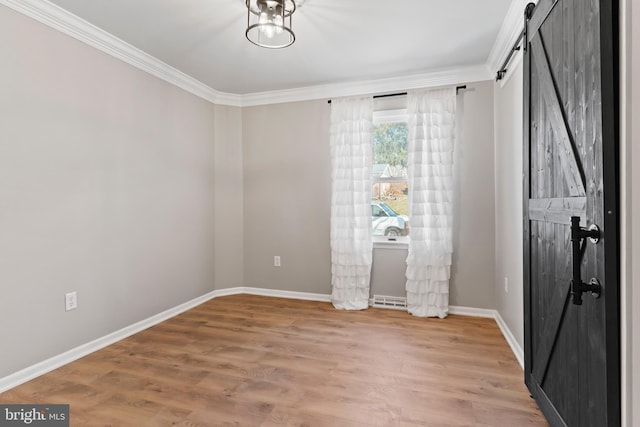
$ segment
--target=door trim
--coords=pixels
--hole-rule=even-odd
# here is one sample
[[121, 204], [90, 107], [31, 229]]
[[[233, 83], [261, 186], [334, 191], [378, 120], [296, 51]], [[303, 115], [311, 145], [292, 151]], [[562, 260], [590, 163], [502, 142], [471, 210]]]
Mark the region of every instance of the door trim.
[[[619, 145], [619, 126], [620, 122], [619, 105], [619, 0], [600, 0], [601, 52], [601, 88], [602, 106], [610, 105], [614, 108], [602, 108], [603, 166], [604, 212], [604, 237], [603, 242], [605, 246], [605, 280], [608, 285], [606, 303], [606, 320], [607, 349], [614, 349], [620, 354], [620, 242], [619, 225], [620, 221], [619, 202]], [[607, 379], [607, 395], [609, 411], [609, 420], [611, 425], [620, 425], [621, 421], [620, 357], [607, 359], [609, 375]]]

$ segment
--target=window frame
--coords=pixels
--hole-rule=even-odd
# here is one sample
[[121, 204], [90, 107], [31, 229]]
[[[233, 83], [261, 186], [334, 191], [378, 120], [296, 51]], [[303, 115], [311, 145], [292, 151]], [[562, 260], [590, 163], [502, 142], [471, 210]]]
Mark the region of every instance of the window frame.
[[[373, 119], [372, 123], [374, 127], [379, 124], [405, 122], [408, 124], [408, 116], [406, 107], [398, 109], [384, 109], [373, 111]], [[373, 247], [378, 248], [407, 249], [410, 239], [410, 233], [406, 236], [386, 236], [372, 235]], [[408, 177], [374, 178], [372, 172], [372, 189], [375, 184], [392, 183], [408, 183]], [[409, 216], [409, 228], [412, 220]]]

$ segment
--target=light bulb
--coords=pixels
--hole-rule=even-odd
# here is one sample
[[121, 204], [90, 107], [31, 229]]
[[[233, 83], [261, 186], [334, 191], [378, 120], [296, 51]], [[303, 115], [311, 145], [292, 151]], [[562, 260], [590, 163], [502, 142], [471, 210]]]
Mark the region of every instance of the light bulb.
[[276, 34], [281, 34], [283, 31], [284, 20], [283, 19], [284, 12], [282, 6], [278, 4], [275, 8], [273, 19]]
[[272, 23], [269, 23], [261, 27], [261, 30], [264, 35], [268, 38], [272, 38], [275, 34], [276, 31], [275, 28]]

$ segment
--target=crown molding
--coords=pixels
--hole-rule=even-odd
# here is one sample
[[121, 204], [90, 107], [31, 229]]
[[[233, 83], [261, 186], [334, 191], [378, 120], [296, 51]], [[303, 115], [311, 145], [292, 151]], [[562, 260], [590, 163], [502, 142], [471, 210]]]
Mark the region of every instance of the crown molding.
[[493, 76], [497, 73], [521, 32], [524, 26], [524, 11], [528, 3], [532, 2], [537, 3], [537, 0], [513, 0], [510, 5], [500, 30], [488, 57], [486, 64]]
[[400, 91], [430, 87], [454, 85], [492, 79], [492, 71], [485, 65], [472, 66], [437, 70], [426, 73], [408, 75], [390, 78], [372, 80], [349, 82], [312, 86], [275, 91], [246, 94], [242, 96], [242, 106], [252, 106], [322, 99], [327, 99], [339, 97]]
[[74, 38], [137, 68], [210, 102], [217, 104], [240, 106], [242, 101], [241, 96], [217, 91], [135, 47], [46, 0], [0, 0], [0, 4], [4, 5], [20, 13]]
[[[0, 0], [0, 5], [4, 5], [118, 59], [214, 104], [241, 107], [302, 101], [367, 94], [372, 94], [467, 83], [492, 79], [492, 69], [485, 64], [463, 67], [436, 70], [420, 74], [414, 74], [390, 78], [361, 81], [336, 83], [265, 92], [245, 94], [236, 94], [220, 92], [99, 28], [47, 0]], [[512, 13], [513, 4], [508, 15]]]

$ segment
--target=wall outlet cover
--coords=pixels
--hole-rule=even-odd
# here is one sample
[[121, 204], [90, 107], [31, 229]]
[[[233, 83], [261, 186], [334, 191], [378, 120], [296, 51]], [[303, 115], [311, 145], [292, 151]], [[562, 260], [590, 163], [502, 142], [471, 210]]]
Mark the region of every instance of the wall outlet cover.
[[73, 310], [77, 308], [77, 293], [75, 290], [74, 292], [66, 293], [65, 296], [65, 311], [68, 311]]

